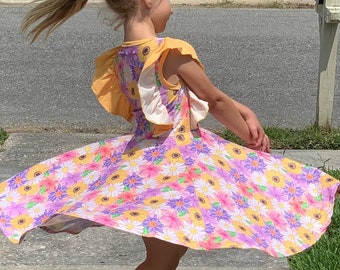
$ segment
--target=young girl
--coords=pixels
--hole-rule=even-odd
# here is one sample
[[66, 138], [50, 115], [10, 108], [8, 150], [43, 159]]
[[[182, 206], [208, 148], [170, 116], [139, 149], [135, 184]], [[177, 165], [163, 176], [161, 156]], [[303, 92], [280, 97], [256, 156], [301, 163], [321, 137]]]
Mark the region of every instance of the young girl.
[[[133, 129], [131, 134], [92, 144], [60, 155], [33, 166], [0, 184], [0, 228], [12, 243], [19, 243], [27, 232], [38, 226], [51, 233], [62, 232], [77, 233], [90, 226], [107, 226], [131, 232], [142, 236], [146, 247], [146, 260], [135, 269], [142, 270], [174, 270], [189, 246], [194, 249], [241, 248], [256, 248], [276, 257], [288, 256], [304, 250], [316, 242], [326, 229], [330, 221], [335, 195], [339, 182], [335, 179], [319, 170], [282, 157], [269, 155], [269, 141], [253, 111], [225, 95], [210, 82], [193, 48], [187, 42], [170, 38], [157, 38], [156, 34], [163, 31], [172, 12], [169, 0], [106, 0], [109, 7], [118, 15], [119, 23], [124, 26], [124, 40], [121, 46], [112, 49], [98, 57], [92, 88], [99, 101], [110, 113], [122, 116], [133, 124]], [[38, 20], [43, 19], [30, 33], [34, 40], [45, 30], [49, 33], [66, 20], [85, 6], [87, 0], [45, 0], [34, 8], [24, 20], [23, 29], [27, 29]], [[198, 122], [206, 117], [208, 111], [218, 120], [243, 140], [248, 148], [227, 141], [210, 132], [199, 127]]]

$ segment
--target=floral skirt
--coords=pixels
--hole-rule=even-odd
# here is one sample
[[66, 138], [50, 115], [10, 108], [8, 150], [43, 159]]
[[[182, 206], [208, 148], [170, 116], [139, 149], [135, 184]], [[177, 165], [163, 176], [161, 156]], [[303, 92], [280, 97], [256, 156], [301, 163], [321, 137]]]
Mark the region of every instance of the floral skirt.
[[69, 152], [64, 153], [33, 166], [0, 184], [0, 228], [12, 243], [20, 243], [26, 232], [39, 227], [51, 233], [61, 232], [78, 233], [87, 227], [98, 226], [107, 226], [147, 237], [154, 237], [194, 249], [245, 248], [257, 248], [275, 257], [288, 256], [299, 252], [313, 245], [326, 230], [332, 216], [335, 194], [339, 184], [337, 180], [317, 169], [283, 157], [251, 150], [228, 141], [204, 129], [191, 134], [171, 134], [165, 138], [144, 138], [131, 135], [122, 136], [91, 144]]

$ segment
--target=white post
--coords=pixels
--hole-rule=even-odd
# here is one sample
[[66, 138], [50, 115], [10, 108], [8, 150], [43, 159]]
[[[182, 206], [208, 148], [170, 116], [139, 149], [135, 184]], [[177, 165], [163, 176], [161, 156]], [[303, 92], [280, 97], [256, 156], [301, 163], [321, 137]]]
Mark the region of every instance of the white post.
[[318, 90], [317, 111], [317, 125], [330, 128], [332, 124], [332, 118], [334, 94], [336, 63], [337, 45], [338, 41], [337, 34], [337, 29], [340, 17], [340, 0], [319, 0], [316, 9], [319, 14], [319, 25], [320, 47], [319, 70]]
[[318, 92], [317, 117], [317, 125], [324, 127], [331, 127], [332, 123], [333, 102], [334, 98], [335, 75], [336, 67], [336, 63], [337, 45], [338, 41], [337, 36], [337, 23], [326, 23], [320, 16], [319, 20], [320, 38], [320, 48], [319, 69]]

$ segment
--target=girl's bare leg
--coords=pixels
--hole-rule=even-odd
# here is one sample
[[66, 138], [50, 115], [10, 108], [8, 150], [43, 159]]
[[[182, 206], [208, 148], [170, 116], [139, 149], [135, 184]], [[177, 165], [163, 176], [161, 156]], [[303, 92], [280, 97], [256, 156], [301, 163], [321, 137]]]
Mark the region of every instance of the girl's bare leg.
[[146, 248], [146, 257], [145, 261], [138, 266], [135, 270], [175, 270], [177, 267], [181, 258], [186, 252], [188, 248], [183, 246], [174, 244], [156, 238], [152, 238], [142, 237]]

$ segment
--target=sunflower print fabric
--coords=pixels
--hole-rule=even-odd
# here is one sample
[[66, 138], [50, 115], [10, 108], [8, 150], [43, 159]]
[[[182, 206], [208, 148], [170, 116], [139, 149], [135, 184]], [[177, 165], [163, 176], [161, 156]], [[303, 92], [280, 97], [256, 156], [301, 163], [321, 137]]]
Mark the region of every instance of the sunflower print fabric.
[[[20, 243], [28, 231], [39, 227], [51, 233], [66, 232], [75, 234], [90, 226], [106, 226], [148, 237], [154, 237], [194, 249], [247, 248], [259, 249], [275, 257], [289, 256], [312, 246], [326, 230], [333, 212], [334, 197], [339, 184], [337, 180], [317, 169], [283, 157], [251, 150], [228, 141], [194, 124], [193, 118], [197, 118], [191, 104], [192, 99], [188, 88], [179, 80], [178, 84], [172, 84], [164, 80], [160, 71], [167, 49], [176, 47], [184, 54], [191, 53], [192, 49], [186, 42], [168, 39], [158, 39], [126, 44], [113, 50], [104, 60], [111, 65], [100, 79], [111, 95], [113, 104], [106, 103], [106, 108], [126, 117], [133, 125], [132, 133], [92, 144], [57, 156], [33, 166], [0, 184], [0, 228], [12, 243]], [[161, 103], [158, 109], [169, 119], [152, 123], [147, 112], [153, 104], [153, 100], [140, 100], [146, 97], [151, 97]], [[141, 76], [150, 81], [153, 88], [146, 87], [140, 80]], [[122, 101], [114, 103], [116, 98]], [[124, 107], [118, 108], [123, 103]]]

